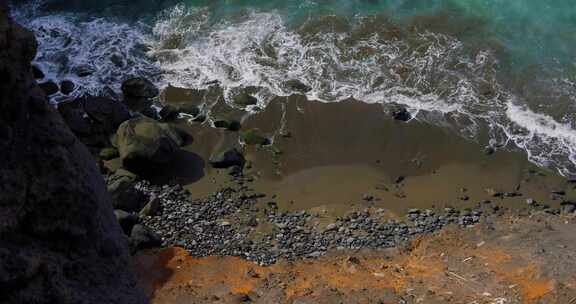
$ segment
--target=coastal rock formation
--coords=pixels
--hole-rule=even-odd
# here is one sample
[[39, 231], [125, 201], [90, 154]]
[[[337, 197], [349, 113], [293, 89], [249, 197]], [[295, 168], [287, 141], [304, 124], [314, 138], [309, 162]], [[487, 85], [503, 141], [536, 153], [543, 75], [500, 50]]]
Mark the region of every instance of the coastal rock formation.
[[120, 227], [115, 219], [111, 203], [102, 179], [90, 154], [64, 123], [59, 115], [49, 104], [44, 92], [36, 85], [30, 62], [35, 57], [37, 46], [33, 34], [13, 22], [10, 18], [6, 2], [0, 2], [0, 227], [0, 303], [145, 303], [146, 299], [136, 286], [134, 276], [128, 268], [129, 262], [128, 248]]

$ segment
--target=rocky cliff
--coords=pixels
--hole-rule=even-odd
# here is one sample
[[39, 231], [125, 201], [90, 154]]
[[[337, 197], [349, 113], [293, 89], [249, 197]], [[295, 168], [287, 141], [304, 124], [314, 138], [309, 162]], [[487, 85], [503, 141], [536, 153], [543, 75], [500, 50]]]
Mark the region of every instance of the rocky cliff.
[[129, 268], [129, 257], [126, 242], [115, 219], [110, 201], [103, 180], [87, 150], [70, 131], [34, 81], [30, 63], [36, 53], [37, 44], [32, 34], [10, 20], [8, 8], [0, 1], [0, 303], [140, 303], [147, 302], [136, 286], [134, 278]]

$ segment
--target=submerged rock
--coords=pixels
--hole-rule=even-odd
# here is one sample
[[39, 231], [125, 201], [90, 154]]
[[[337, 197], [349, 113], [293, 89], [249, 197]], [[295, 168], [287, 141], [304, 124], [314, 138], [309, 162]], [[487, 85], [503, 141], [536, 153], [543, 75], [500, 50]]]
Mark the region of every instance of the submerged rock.
[[39, 84], [39, 87], [44, 91], [47, 96], [50, 96], [55, 94], [58, 93], [59, 89], [58, 85], [52, 81], [51, 80]]
[[117, 144], [123, 166], [130, 171], [138, 173], [142, 173], [157, 166], [168, 162], [179, 149], [183, 142], [182, 138], [174, 128], [168, 124], [160, 123], [146, 117], [138, 117], [127, 121], [121, 124], [117, 132]]
[[392, 112], [392, 116], [395, 120], [402, 121], [406, 122], [413, 118], [412, 117], [411, 113], [405, 108], [403, 107], [396, 107]]
[[248, 145], [266, 145], [270, 144], [270, 140], [258, 134], [258, 130], [254, 129], [249, 129], [251, 130], [247, 130], [240, 133], [240, 140], [244, 143]]
[[234, 104], [241, 106], [245, 106], [256, 105], [258, 101], [259, 100], [255, 97], [245, 92], [243, 92], [233, 97], [233, 100]]
[[311, 91], [312, 89], [311, 87], [305, 84], [298, 80], [294, 79], [293, 79], [285, 82], [285, 86], [294, 91], [302, 93], [307, 93]]
[[210, 158], [210, 164], [215, 168], [227, 168], [235, 166], [243, 167], [245, 162], [245, 158], [236, 148], [232, 148], [222, 153], [217, 155]]
[[69, 80], [65, 80], [60, 83], [60, 92], [65, 95], [68, 95], [74, 91], [76, 87], [74, 83], [75, 82], [73, 82]]
[[153, 83], [148, 80], [144, 78], [136, 77], [138, 78], [132, 78], [124, 81], [121, 88], [123, 93], [125, 97], [148, 98], [153, 98], [159, 95], [159, 90]]

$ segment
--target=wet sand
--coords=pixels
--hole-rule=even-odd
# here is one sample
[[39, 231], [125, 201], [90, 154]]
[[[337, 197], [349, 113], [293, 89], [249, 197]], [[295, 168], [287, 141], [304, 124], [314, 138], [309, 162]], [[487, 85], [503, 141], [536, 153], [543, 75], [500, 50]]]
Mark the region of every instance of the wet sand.
[[[181, 120], [176, 124], [195, 139], [184, 149], [205, 162], [187, 162], [192, 156], [178, 161], [164, 174], [183, 184], [197, 197], [204, 196], [231, 182], [226, 170], [211, 169], [207, 162], [210, 156], [233, 146], [243, 149], [250, 164], [245, 173], [256, 180], [250, 185], [256, 191], [268, 194], [266, 200], [276, 201], [281, 209], [292, 210], [323, 208], [336, 215], [354, 208], [375, 207], [402, 213], [411, 208], [471, 207], [483, 201], [490, 200], [504, 206], [524, 207], [528, 198], [547, 204], [559, 204], [562, 200], [576, 197], [573, 185], [554, 172], [533, 166], [522, 152], [500, 150], [488, 156], [482, 145], [459, 136], [448, 128], [434, 126], [414, 119], [407, 123], [393, 120], [382, 105], [361, 103], [352, 99], [337, 103], [324, 103], [308, 100], [303, 96], [278, 97], [260, 112], [250, 115], [243, 111], [231, 108], [223, 103], [216, 90], [207, 93], [170, 88], [163, 93], [163, 103], [190, 102], [204, 105], [209, 117], [241, 120], [243, 130], [258, 129], [259, 133], [272, 139], [273, 143], [270, 147], [241, 146], [238, 142], [238, 133], [210, 127], [210, 119], [203, 123]], [[554, 197], [553, 191], [566, 191], [567, 197]]]

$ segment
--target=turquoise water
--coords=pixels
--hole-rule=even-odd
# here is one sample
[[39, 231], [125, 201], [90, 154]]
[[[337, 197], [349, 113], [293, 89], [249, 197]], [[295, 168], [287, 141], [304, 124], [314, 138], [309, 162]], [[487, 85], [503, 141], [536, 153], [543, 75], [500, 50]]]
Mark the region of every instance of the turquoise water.
[[[226, 98], [244, 87], [258, 87], [259, 107], [264, 107], [273, 97], [293, 94], [282, 82], [295, 77], [311, 87], [308, 97], [326, 102], [336, 102], [351, 96], [368, 103], [398, 103], [408, 106], [417, 119], [451, 128], [471, 140], [482, 140], [477, 134], [488, 133], [491, 138], [484, 144], [524, 150], [533, 162], [571, 176], [576, 175], [576, 9], [573, 1], [561, 0], [294, 0], [277, 1], [187, 0], [183, 2], [168, 0], [129, 1], [125, 0], [47, 0], [26, 2], [16, 8], [17, 19], [35, 31], [40, 42], [40, 52], [36, 60], [51, 79], [71, 78], [82, 86], [75, 94], [93, 94], [106, 85], [114, 89], [129, 75], [146, 76], [162, 86], [167, 84], [200, 89], [216, 79], [224, 89]], [[96, 73], [86, 78], [78, 78], [73, 71], [79, 66], [92, 68]]]

